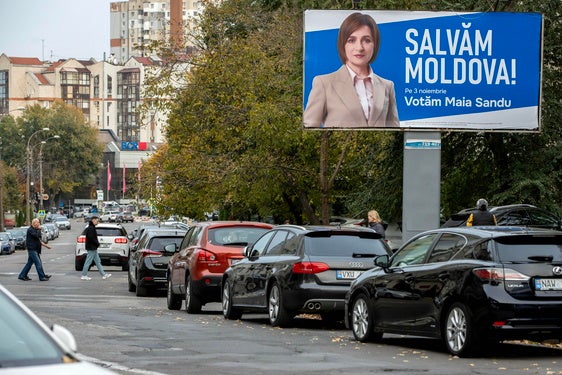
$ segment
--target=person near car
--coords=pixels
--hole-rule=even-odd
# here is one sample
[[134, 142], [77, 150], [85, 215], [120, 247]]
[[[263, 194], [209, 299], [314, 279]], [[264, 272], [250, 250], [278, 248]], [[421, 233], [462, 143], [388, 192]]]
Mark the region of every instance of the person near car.
[[382, 235], [383, 238], [385, 238], [385, 229], [382, 223], [382, 219], [381, 219], [379, 214], [377, 210], [372, 210], [368, 212], [368, 227], [372, 229], [376, 232]]
[[97, 233], [96, 226], [99, 222], [99, 217], [97, 214], [93, 214], [89, 222], [88, 226], [85, 231], [85, 249], [87, 250], [87, 254], [85, 262], [82, 271], [81, 280], [91, 280], [91, 277], [88, 276], [88, 270], [92, 263], [93, 262], [96, 266], [103, 279], [111, 278], [111, 274], [105, 272], [102, 266], [100, 257], [97, 250], [100, 245]]
[[488, 202], [482, 198], [477, 201], [476, 205], [477, 209], [475, 212], [471, 213], [467, 221], [466, 226], [482, 226], [497, 225], [497, 221], [495, 216], [488, 209]]
[[26, 238], [26, 245], [28, 253], [28, 258], [27, 262], [19, 274], [18, 279], [25, 281], [33, 280], [27, 276], [33, 264], [35, 265], [40, 281], [48, 281], [52, 275], [45, 274], [41, 260], [39, 255], [43, 246], [49, 249], [52, 248], [42, 241], [40, 221], [38, 218], [34, 218], [31, 223], [31, 226], [27, 229]]

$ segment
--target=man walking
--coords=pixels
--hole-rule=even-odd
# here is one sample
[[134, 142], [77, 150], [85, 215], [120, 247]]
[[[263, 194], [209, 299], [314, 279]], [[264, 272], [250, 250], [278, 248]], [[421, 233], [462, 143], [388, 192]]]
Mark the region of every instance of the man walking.
[[28, 259], [26, 264], [19, 274], [18, 279], [25, 281], [33, 280], [28, 277], [28, 273], [34, 263], [40, 281], [48, 281], [51, 276], [44, 273], [41, 260], [39, 254], [41, 250], [41, 246], [44, 246], [49, 249], [52, 248], [42, 241], [41, 232], [41, 228], [39, 219], [35, 218], [32, 221], [31, 226], [27, 229], [26, 238], [26, 245], [28, 252]]
[[85, 248], [87, 251], [87, 256], [83, 267], [81, 279], [84, 280], [92, 280], [87, 274], [90, 266], [94, 262], [103, 279], [111, 278], [111, 274], [105, 272], [101, 264], [101, 261], [97, 250], [100, 244], [98, 238], [96, 226], [99, 222], [99, 217], [97, 214], [93, 214], [88, 225], [85, 231]]

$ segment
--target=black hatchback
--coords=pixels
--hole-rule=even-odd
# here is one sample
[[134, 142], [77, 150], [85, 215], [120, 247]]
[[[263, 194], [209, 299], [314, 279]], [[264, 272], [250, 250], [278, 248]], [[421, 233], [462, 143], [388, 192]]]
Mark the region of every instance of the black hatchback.
[[468, 356], [476, 353], [476, 348], [485, 348], [487, 344], [509, 339], [528, 339], [537, 341], [554, 338], [562, 339], [562, 232], [552, 230], [494, 226], [480, 227], [443, 228], [422, 233], [414, 237], [390, 257], [386, 256], [376, 257], [375, 263], [378, 267], [364, 273], [353, 282], [346, 298], [346, 325], [352, 329], [355, 339], [359, 341], [380, 341], [384, 333], [405, 334], [438, 338], [442, 340], [450, 353], [460, 356]]
[[136, 292], [136, 295], [142, 297], [146, 296], [151, 292], [165, 290], [167, 285], [167, 268], [168, 262], [171, 257], [179, 247], [185, 235], [186, 230], [173, 228], [166, 228], [152, 227], [144, 231], [136, 246], [131, 249], [131, 253], [129, 258], [128, 289], [131, 292]]
[[225, 319], [239, 319], [244, 312], [268, 312], [271, 326], [281, 326], [289, 324], [293, 317], [300, 313], [320, 314], [323, 319], [331, 321], [343, 320], [344, 298], [351, 282], [363, 272], [373, 267], [373, 259], [379, 255], [392, 253], [379, 234], [368, 228], [356, 227], [309, 226], [281, 225], [267, 232], [252, 245], [246, 248], [245, 258], [231, 265], [222, 276], [222, 306]]

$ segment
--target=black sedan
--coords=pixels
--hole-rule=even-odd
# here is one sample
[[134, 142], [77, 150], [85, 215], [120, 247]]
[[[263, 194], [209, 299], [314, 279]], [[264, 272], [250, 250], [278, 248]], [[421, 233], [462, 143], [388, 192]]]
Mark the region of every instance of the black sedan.
[[289, 324], [294, 316], [300, 313], [320, 314], [323, 319], [330, 321], [343, 320], [344, 298], [351, 282], [363, 272], [372, 267], [375, 256], [392, 253], [379, 234], [367, 228], [357, 227], [309, 226], [281, 225], [269, 231], [246, 249], [246, 257], [232, 265], [223, 275], [222, 284], [222, 301], [223, 315], [228, 319], [239, 319], [244, 312], [268, 312], [271, 326], [281, 326]]
[[352, 329], [355, 339], [363, 342], [381, 340], [384, 333], [406, 334], [431, 337], [443, 340], [449, 352], [459, 356], [469, 356], [477, 353], [477, 348], [485, 348], [487, 344], [509, 339], [529, 339], [538, 341], [553, 338], [562, 339], [562, 232], [543, 229], [532, 229], [520, 227], [496, 227], [481, 227], [444, 228], [421, 233], [402, 246], [392, 257], [382, 256], [375, 259], [376, 268], [366, 272], [353, 282], [346, 298], [346, 325]]
[[137, 296], [146, 296], [151, 292], [159, 290], [165, 290], [167, 286], [167, 268], [168, 262], [171, 257], [179, 247], [185, 235], [186, 231], [181, 229], [171, 228], [162, 228], [156, 227], [153, 229], [145, 230], [139, 240], [136, 246], [131, 250], [129, 262], [128, 283], [128, 291], [135, 292]]

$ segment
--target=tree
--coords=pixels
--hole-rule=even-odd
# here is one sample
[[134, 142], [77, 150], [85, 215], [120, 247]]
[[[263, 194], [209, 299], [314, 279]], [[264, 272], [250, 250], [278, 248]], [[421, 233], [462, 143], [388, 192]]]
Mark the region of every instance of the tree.
[[[303, 2], [227, 0], [217, 4], [208, 3], [197, 34], [198, 54], [191, 56], [191, 66], [183, 87], [175, 92], [167, 132], [169, 144], [154, 160], [164, 177], [164, 205], [197, 215], [212, 208], [221, 208], [231, 218], [273, 214], [277, 219], [289, 217], [296, 222], [318, 222], [327, 215], [326, 209], [362, 216], [370, 207], [376, 207], [389, 220], [399, 220], [401, 215], [403, 137], [401, 133], [330, 132], [325, 134], [324, 172], [320, 175], [321, 133], [301, 131], [302, 97], [302, 9], [350, 9], [350, 2], [328, 1], [307, 1]], [[428, 1], [364, 0], [360, 5], [366, 9], [445, 10], [458, 11], [533, 11], [545, 14], [542, 131], [538, 134], [477, 133], [443, 133], [442, 168], [442, 205], [446, 214], [472, 204], [482, 195], [494, 203], [519, 202], [535, 203], [548, 208], [556, 206], [561, 198], [560, 154], [561, 85], [560, 60], [562, 2], [558, 0], [535, 2], [502, 1], [498, 2], [432, 0]]]
[[[17, 121], [2, 119], [0, 131], [14, 141], [4, 145], [3, 157], [7, 164], [14, 167], [20, 175], [20, 180], [23, 185], [21, 190], [25, 193], [25, 176], [27, 172], [26, 149], [28, 140], [32, 155], [31, 181], [35, 182], [35, 186], [39, 186], [38, 161], [38, 154], [41, 147], [41, 141], [48, 139], [47, 143], [43, 144], [43, 183], [44, 191], [50, 195], [54, 201], [62, 193], [70, 193], [87, 182], [95, 178], [99, 170], [102, 157], [103, 146], [97, 142], [97, 131], [88, 125], [82, 113], [74, 107], [60, 102], [55, 102], [51, 108], [44, 108], [39, 105], [28, 107]], [[48, 132], [36, 134], [30, 141], [31, 135], [42, 128], [50, 128]], [[59, 139], [51, 138], [55, 135], [59, 135]]]

